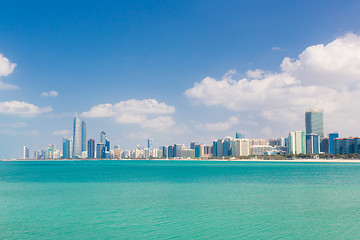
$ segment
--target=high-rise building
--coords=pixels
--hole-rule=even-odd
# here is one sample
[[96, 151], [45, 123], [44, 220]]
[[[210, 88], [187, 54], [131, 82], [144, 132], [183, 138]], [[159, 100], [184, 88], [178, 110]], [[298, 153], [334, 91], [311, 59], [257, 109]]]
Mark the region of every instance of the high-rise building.
[[70, 159], [72, 156], [72, 138], [70, 137], [64, 137], [63, 140], [63, 154], [62, 158], [66, 159]]
[[81, 137], [82, 141], [82, 152], [86, 151], [87, 143], [86, 128], [86, 124], [83, 120], [81, 124], [82, 128], [82, 133]]
[[106, 157], [105, 150], [105, 144], [101, 143], [98, 143], [96, 146], [96, 158], [98, 159], [102, 159]]
[[217, 157], [217, 142], [215, 139], [213, 142], [213, 157]]
[[323, 117], [323, 112], [325, 112], [321, 109], [310, 109], [305, 112], [305, 120], [306, 130], [306, 134], [315, 134], [319, 135], [321, 139], [324, 137]]
[[235, 139], [235, 156], [249, 156], [251, 152], [250, 150], [251, 144], [251, 140], [249, 139]]
[[105, 151], [110, 152], [110, 140], [106, 138], [105, 143]]
[[320, 152], [325, 153], [327, 153], [325, 154], [329, 153], [329, 138], [325, 137], [325, 138], [320, 139]]
[[199, 144], [196, 142], [191, 142], [190, 145], [190, 149], [195, 149], [195, 146]]
[[81, 158], [82, 156], [82, 152], [85, 151], [86, 151], [86, 125], [84, 121], [82, 121], [77, 117], [74, 118], [73, 138], [73, 157], [76, 158]]
[[339, 138], [339, 134], [337, 133], [329, 133], [329, 153], [331, 154], [335, 154], [335, 148], [334, 143], [335, 143], [334, 139]]
[[231, 137], [227, 137], [223, 140], [222, 149], [222, 156], [232, 156], [232, 143], [233, 139]]
[[302, 131], [294, 131], [289, 133], [288, 142], [288, 152], [291, 154], [298, 154], [302, 153], [305, 154], [306, 152], [306, 146], [305, 133]]
[[320, 136], [316, 134], [307, 134], [306, 137], [306, 153], [309, 154], [318, 154], [320, 151]]
[[100, 131], [100, 143], [105, 144], [106, 142], [106, 133], [104, 131]]
[[218, 139], [217, 142], [217, 157], [222, 157], [223, 155], [223, 141], [225, 140], [221, 139]]
[[236, 132], [236, 139], [244, 139], [245, 137], [245, 135], [241, 133]]
[[168, 146], [168, 158], [173, 158], [174, 156], [174, 151], [173, 146]]
[[153, 147], [153, 139], [147, 139], [147, 148], [152, 149]]
[[196, 158], [200, 158], [204, 157], [204, 145], [202, 144], [198, 144], [200, 145], [195, 145], [195, 156]]
[[168, 158], [168, 147], [167, 146], [163, 146], [162, 150], [163, 152], [163, 156], [164, 158]]
[[178, 158], [182, 157], [182, 150], [183, 146], [180, 144], [175, 144], [174, 147], [173, 152], [174, 150], [174, 157], [178, 157]]
[[26, 146], [24, 146], [23, 149], [23, 159], [29, 159], [29, 148]]
[[87, 157], [91, 159], [95, 158], [95, 140], [91, 138], [91, 139], [88, 140], [87, 145]]

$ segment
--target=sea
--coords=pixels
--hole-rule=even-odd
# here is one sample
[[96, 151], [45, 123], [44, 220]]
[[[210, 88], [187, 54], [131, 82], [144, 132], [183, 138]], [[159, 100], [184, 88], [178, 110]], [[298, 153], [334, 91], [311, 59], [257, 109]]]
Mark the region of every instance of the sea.
[[0, 161], [0, 239], [360, 239], [360, 163], [261, 162], [205, 161], [155, 161], [151, 160], [107, 161]]

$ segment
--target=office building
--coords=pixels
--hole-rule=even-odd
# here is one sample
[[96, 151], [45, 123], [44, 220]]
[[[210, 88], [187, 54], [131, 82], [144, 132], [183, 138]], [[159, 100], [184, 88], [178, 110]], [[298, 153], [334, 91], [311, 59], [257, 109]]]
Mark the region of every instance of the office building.
[[305, 120], [306, 130], [306, 134], [315, 134], [319, 135], [321, 139], [324, 137], [323, 117], [323, 112], [325, 112], [321, 109], [310, 109], [305, 112]]
[[100, 143], [105, 144], [106, 142], [106, 133], [104, 131], [100, 131]]
[[235, 152], [234, 156], [249, 156], [251, 152], [250, 153], [251, 141], [250, 139], [235, 139]]
[[233, 139], [231, 137], [227, 137], [223, 140], [222, 149], [222, 156], [230, 156], [234, 155], [232, 154], [232, 150], [233, 144], [232, 145]]
[[147, 148], [152, 149], [153, 147], [153, 139], [147, 139]]
[[174, 153], [174, 157], [180, 158], [182, 157], [182, 153], [183, 145], [179, 144], [175, 144], [174, 147], [173, 151]]
[[96, 158], [98, 159], [102, 159], [106, 158], [105, 149], [105, 144], [101, 143], [98, 143], [96, 146]]
[[67, 159], [73, 158], [72, 157], [72, 144], [73, 140], [70, 136], [69, 138], [63, 138], [63, 154], [62, 158]]
[[245, 135], [240, 133], [236, 132], [236, 139], [244, 139], [245, 137]]
[[200, 145], [195, 145], [195, 150], [194, 148], [195, 152], [195, 156], [196, 158], [200, 158], [204, 157], [204, 145], [202, 144], [198, 144]]
[[26, 146], [24, 146], [23, 149], [23, 159], [29, 159], [30, 158], [29, 155], [30, 157], [29, 152], [29, 148]]
[[320, 136], [316, 134], [306, 134], [306, 154], [318, 154], [320, 151]]
[[305, 133], [302, 131], [294, 131], [289, 133], [288, 142], [288, 153], [291, 154], [301, 154], [299, 153], [305, 154], [306, 152], [306, 146]]
[[110, 144], [110, 140], [106, 138], [105, 141], [105, 151], [110, 152], [110, 147], [111, 149]]
[[95, 158], [95, 140], [91, 138], [91, 139], [88, 140], [87, 145], [87, 158], [91, 159]]
[[174, 151], [173, 146], [168, 146], [168, 158], [173, 158], [174, 156]]
[[217, 142], [215, 139], [213, 142], [213, 157], [217, 157]]
[[84, 121], [82, 121], [77, 117], [74, 118], [73, 138], [73, 154], [72, 154], [74, 158], [81, 158], [82, 156], [82, 152], [85, 151], [86, 151], [86, 125]]
[[195, 149], [195, 146], [199, 144], [196, 142], [191, 142], [190, 145], [190, 149]]
[[274, 151], [275, 149], [275, 147], [268, 145], [253, 145], [250, 147], [251, 155], [256, 156], [267, 155], [271, 155], [267, 153]]
[[223, 155], [223, 139], [219, 139], [218, 138], [216, 147], [217, 155], [215, 156], [219, 157], [222, 157]]
[[339, 134], [337, 133], [329, 133], [329, 153], [331, 154], [335, 154], [335, 139], [338, 138], [339, 138]]
[[185, 148], [181, 149], [181, 158], [188, 159], [194, 159], [195, 155], [195, 150], [193, 149], [183, 149]]

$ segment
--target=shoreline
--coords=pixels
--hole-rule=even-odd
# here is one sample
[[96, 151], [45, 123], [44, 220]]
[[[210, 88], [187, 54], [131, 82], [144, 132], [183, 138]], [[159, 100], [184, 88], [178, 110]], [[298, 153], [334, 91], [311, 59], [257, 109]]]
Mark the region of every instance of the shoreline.
[[360, 159], [270, 159], [270, 160], [251, 158], [253, 159], [0, 159], [0, 161], [7, 162], [52, 162], [50, 161], [59, 162], [82, 161], [187, 161], [210, 162], [276, 162], [299, 163], [360, 163]]

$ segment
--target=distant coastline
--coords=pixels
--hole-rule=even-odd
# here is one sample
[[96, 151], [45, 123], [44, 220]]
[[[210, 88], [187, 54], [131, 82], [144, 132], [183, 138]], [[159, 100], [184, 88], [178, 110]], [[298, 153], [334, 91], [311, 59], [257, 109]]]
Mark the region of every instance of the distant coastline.
[[304, 159], [300, 158], [294, 159], [259, 159], [255, 158], [243, 159], [217, 159], [219, 158], [211, 159], [63, 159], [58, 159], [1, 159], [0, 161], [33, 162], [31, 161], [38, 162], [50, 162], [52, 161], [57, 162], [80, 161], [183, 161], [216, 162], [289, 162], [289, 163], [293, 162], [299, 163], [303, 162], [314, 163], [360, 163], [360, 159], [340, 159], [342, 158], [336, 159]]

